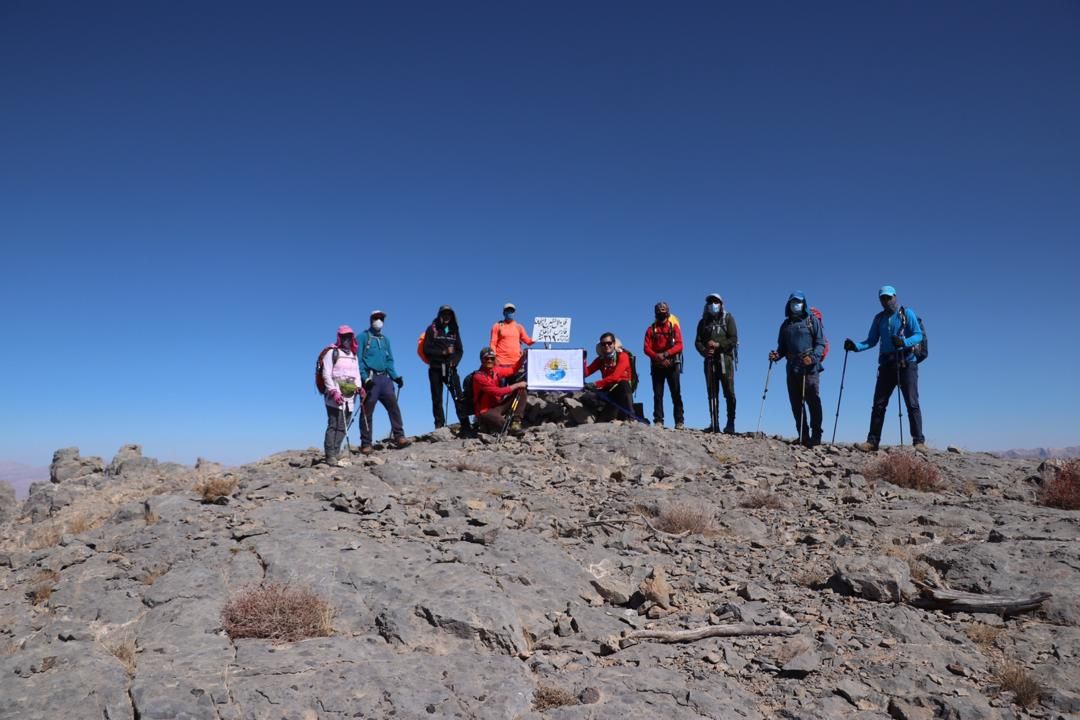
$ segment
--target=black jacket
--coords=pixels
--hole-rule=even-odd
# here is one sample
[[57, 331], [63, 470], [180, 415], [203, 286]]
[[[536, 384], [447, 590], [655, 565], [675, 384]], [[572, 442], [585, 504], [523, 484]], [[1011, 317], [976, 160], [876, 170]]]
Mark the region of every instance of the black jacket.
[[[423, 343], [423, 351], [431, 367], [437, 367], [444, 365], [457, 366], [463, 355], [463, 349], [457, 320], [453, 310], [447, 306], [442, 308], [426, 331]], [[439, 315], [444, 309], [449, 311], [451, 318], [450, 322], [446, 324], [440, 323]]]

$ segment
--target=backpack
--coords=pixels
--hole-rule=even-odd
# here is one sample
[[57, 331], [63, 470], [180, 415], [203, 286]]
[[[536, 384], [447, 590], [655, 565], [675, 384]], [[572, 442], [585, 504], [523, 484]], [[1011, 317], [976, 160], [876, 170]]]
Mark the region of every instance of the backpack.
[[475, 414], [473, 390], [473, 382], [475, 371], [466, 374], [462, 382], [462, 396], [461, 408], [465, 416], [470, 416]]
[[417, 343], [417, 353], [421, 360], [426, 364], [430, 365], [430, 362], [426, 356], [423, 349], [425, 337], [426, 337], [426, 330], [420, 334]]
[[631, 389], [633, 395], [635, 393], [639, 383], [639, 377], [636, 365], [636, 357], [632, 352], [624, 347], [622, 351], [628, 355], [631, 369]]
[[[819, 326], [823, 329], [823, 316], [820, 310], [815, 307], [811, 307], [810, 312], [815, 316], [818, 321]], [[828, 354], [830, 346], [826, 336], [824, 350], [820, 361], [823, 363]], [[807, 325], [813, 336], [813, 325], [810, 321], [808, 316], [807, 321]]]
[[[926, 330], [924, 322], [922, 318], [916, 315], [916, 318], [921, 328], [923, 337], [922, 341], [918, 344], [910, 348], [916, 359], [917, 364], [921, 363], [928, 358], [928, 342]], [[907, 321], [906, 308], [900, 307], [901, 327], [901, 332], [906, 329]]]
[[328, 345], [319, 353], [316, 364], [315, 373], [315, 385], [317, 392], [321, 395], [326, 393], [326, 387], [322, 376], [324, 359], [327, 352], [332, 350], [332, 357], [331, 368], [336, 363], [339, 355], [339, 351], [335, 345]]

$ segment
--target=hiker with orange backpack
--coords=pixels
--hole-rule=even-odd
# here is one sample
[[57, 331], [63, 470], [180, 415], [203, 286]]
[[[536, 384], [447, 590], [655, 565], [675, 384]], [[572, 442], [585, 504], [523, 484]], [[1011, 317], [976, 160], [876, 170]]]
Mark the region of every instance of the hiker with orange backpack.
[[786, 317], [779, 329], [777, 348], [769, 353], [770, 364], [782, 358], [787, 359], [787, 386], [790, 404], [797, 427], [799, 442], [809, 447], [820, 445], [822, 436], [822, 407], [820, 397], [820, 374], [823, 370], [822, 361], [826, 351], [826, 339], [823, 325], [806, 301], [805, 294], [797, 290], [789, 296], [785, 309]]
[[709, 293], [705, 299], [705, 305], [696, 330], [695, 347], [704, 360], [704, 368], [710, 415], [710, 426], [705, 432], [721, 432], [719, 424], [719, 396], [721, 388], [725, 400], [727, 421], [722, 433], [733, 434], [736, 411], [736, 402], [734, 383], [738, 337], [737, 327], [732, 314], [725, 309], [722, 297], [717, 293]]
[[672, 317], [668, 303], [660, 300], [654, 307], [655, 322], [646, 329], [644, 340], [644, 353], [651, 359], [651, 376], [654, 396], [653, 423], [658, 426], [664, 426], [663, 398], [666, 381], [672, 398], [675, 429], [684, 428], [684, 412], [680, 384], [680, 377], [682, 366], [683, 338], [679, 325]]
[[431, 393], [434, 424], [435, 429], [445, 426], [445, 415], [443, 405], [443, 387], [447, 387], [454, 402], [456, 412], [460, 425], [459, 434], [466, 435], [472, 433], [468, 414], [463, 412], [462, 391], [458, 374], [458, 366], [463, 354], [463, 347], [455, 312], [450, 305], [444, 305], [439, 308], [436, 316], [423, 335], [421, 356], [429, 366], [428, 373]]
[[521, 344], [532, 346], [535, 342], [528, 334], [523, 326], [514, 319], [516, 307], [513, 303], [509, 302], [503, 305], [503, 319], [492, 326], [489, 345], [496, 354], [496, 365], [502, 367], [515, 366], [522, 355]]
[[346, 438], [347, 430], [358, 399], [362, 401], [364, 396], [357, 356], [358, 344], [354, 331], [347, 325], [341, 325], [338, 329], [335, 343], [324, 348], [318, 359], [316, 369], [316, 389], [323, 393], [327, 414], [327, 427], [324, 439], [325, 463], [335, 467], [346, 467], [349, 462], [338, 458], [342, 442]]

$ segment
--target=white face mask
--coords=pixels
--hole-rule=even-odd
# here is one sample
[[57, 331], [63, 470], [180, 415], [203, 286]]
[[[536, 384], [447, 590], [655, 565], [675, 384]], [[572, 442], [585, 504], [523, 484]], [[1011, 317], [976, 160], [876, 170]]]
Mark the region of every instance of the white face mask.
[[719, 303], [710, 303], [709, 306], [709, 311], [713, 314], [717, 314], [720, 312], [721, 306]]
[[790, 303], [791, 312], [795, 314], [801, 313], [803, 308], [803, 303], [795, 301]]
[[371, 324], [373, 329], [377, 330], [381, 330], [383, 326], [383, 320], [379, 319], [375, 319], [377, 320], [373, 320]]

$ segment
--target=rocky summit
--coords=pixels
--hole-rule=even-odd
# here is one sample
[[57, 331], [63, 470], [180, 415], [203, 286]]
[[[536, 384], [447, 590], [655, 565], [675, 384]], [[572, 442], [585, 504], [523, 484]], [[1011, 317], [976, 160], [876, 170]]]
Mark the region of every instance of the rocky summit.
[[[108, 463], [70, 448], [56, 452], [48, 482], [36, 483], [25, 503], [5, 508], [0, 549], [0, 719], [297, 718], [894, 718], [1080, 718], [1080, 513], [1036, 505], [1036, 494], [1056, 468], [1050, 463], [950, 451], [859, 453], [846, 446], [796, 447], [777, 438], [726, 436], [614, 423], [530, 428], [522, 438], [458, 440], [443, 428], [401, 451], [381, 450], [344, 468], [327, 468], [316, 449], [284, 452], [243, 467], [159, 463], [127, 445]], [[939, 477], [922, 491], [889, 484], [869, 465], [903, 456], [926, 460]]]

